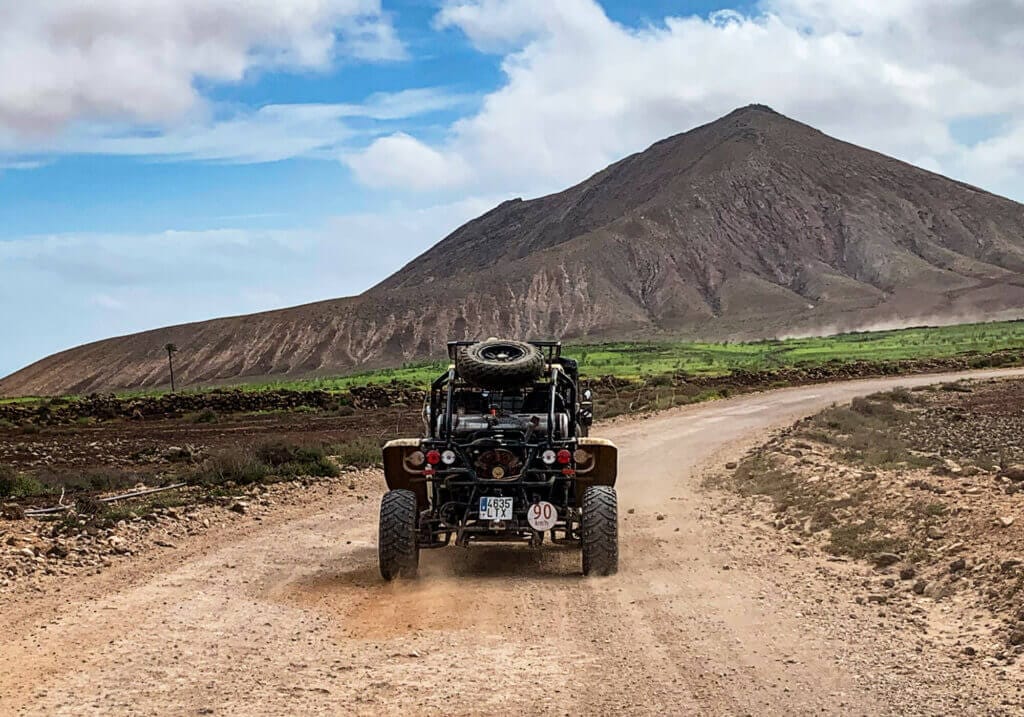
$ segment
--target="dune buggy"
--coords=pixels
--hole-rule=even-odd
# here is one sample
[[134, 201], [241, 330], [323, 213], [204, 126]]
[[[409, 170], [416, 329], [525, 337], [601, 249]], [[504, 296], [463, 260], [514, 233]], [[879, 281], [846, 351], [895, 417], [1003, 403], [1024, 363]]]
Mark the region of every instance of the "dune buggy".
[[387, 580], [416, 575], [420, 550], [481, 542], [518, 542], [540, 547], [546, 538], [554, 543], [580, 546], [583, 571], [587, 575], [610, 575], [618, 569], [617, 497], [616, 493], [617, 449], [610, 441], [587, 437], [593, 418], [592, 392], [580, 389], [577, 362], [562, 355], [559, 342], [489, 340], [479, 342], [452, 342], [447, 345], [451, 363], [447, 371], [434, 381], [424, 407], [424, 437], [389, 441], [382, 450], [388, 490], [381, 503], [378, 546], [380, 574]]

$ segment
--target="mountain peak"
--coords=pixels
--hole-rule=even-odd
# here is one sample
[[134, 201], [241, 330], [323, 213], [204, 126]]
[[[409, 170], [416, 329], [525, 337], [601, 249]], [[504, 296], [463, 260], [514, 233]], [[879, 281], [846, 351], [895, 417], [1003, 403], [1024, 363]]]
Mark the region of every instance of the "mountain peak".
[[759, 115], [769, 115], [777, 117], [784, 117], [772, 108], [764, 104], [754, 103], [736, 109], [721, 119]]

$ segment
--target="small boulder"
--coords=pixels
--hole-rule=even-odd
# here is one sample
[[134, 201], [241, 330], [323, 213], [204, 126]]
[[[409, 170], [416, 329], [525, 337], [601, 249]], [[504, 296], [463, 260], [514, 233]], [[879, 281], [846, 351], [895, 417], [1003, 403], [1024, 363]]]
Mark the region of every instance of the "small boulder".
[[4, 504], [0, 513], [5, 519], [12, 520], [22, 520], [26, 518], [26, 514], [25, 510], [21, 505], [15, 504]]
[[900, 561], [900, 556], [894, 553], [884, 552], [875, 555], [873, 561], [876, 566], [881, 568], [890, 566]]
[[1001, 473], [1001, 476], [1005, 477], [1014, 482], [1024, 482], [1024, 465], [1018, 464], [1005, 467]]

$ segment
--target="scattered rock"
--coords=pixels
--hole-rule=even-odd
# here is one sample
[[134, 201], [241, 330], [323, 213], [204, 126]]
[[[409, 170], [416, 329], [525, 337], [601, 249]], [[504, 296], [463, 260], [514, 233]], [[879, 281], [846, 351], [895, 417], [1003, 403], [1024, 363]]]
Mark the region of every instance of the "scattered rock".
[[928, 538], [932, 540], [938, 540], [942, 539], [946, 537], [946, 533], [944, 529], [940, 527], [935, 525], [930, 525], [927, 529], [926, 533]]
[[1000, 475], [1007, 478], [1012, 481], [1017, 482], [1024, 482], [1024, 465], [1016, 464], [1003, 469]]
[[0, 511], [0, 515], [9, 520], [22, 520], [26, 518], [25, 510], [21, 505], [15, 504], [5, 504]]
[[737, 462], [727, 462], [724, 467], [728, 470], [733, 470], [737, 468], [738, 466]]
[[1003, 528], [1007, 528], [1013, 525], [1016, 520], [1012, 517], [1006, 516], [1002, 516], [997, 519], [997, 523]]
[[912, 566], [906, 566], [900, 569], [899, 575], [900, 579], [905, 581], [913, 579], [916, 575], [916, 569]]
[[881, 568], [893, 565], [901, 560], [901, 557], [897, 554], [893, 553], [883, 552], [884, 553], [879, 553], [874, 556], [873, 561], [876, 566]]
[[928, 583], [924, 580], [919, 580], [913, 585], [912, 590], [916, 595], [923, 595], [928, 587]]
[[243, 514], [243, 515], [247, 513], [249, 509], [249, 504], [243, 501], [236, 501], [230, 506], [229, 510], [236, 513]]
[[958, 558], [951, 563], [949, 567], [949, 573], [957, 573], [964, 570], [967, 566], [966, 560], [963, 558]]

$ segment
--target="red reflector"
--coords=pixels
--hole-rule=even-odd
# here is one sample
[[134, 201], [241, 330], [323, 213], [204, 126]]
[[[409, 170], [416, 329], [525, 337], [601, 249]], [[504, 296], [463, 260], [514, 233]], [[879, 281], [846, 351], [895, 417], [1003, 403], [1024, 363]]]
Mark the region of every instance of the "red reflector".
[[562, 474], [566, 476], [572, 476], [576, 474], [575, 470], [571, 468], [563, 468], [562, 470]]
[[564, 465], [570, 463], [572, 456], [569, 450], [563, 449], [558, 451], [556, 458], [557, 462]]
[[431, 465], [437, 465], [441, 460], [441, 455], [439, 451], [435, 450], [431, 450], [426, 454], [426, 458], [427, 462]]

